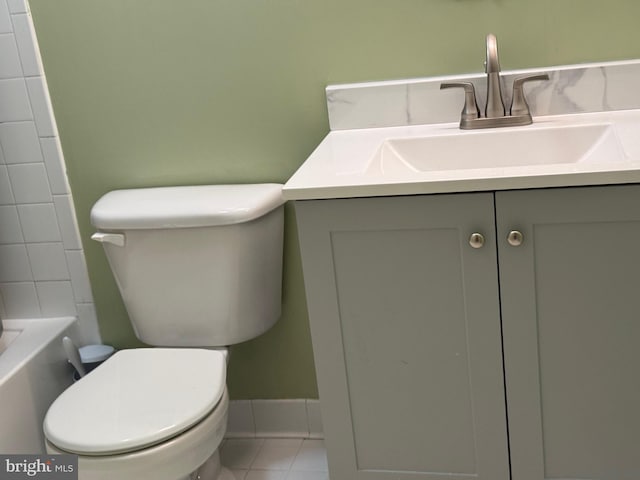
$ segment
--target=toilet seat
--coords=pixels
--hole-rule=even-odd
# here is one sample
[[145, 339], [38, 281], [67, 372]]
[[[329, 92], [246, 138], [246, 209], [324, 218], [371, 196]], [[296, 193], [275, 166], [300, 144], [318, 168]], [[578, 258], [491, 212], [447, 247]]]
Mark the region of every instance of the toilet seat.
[[119, 351], [80, 381], [68, 388], [50, 407], [44, 421], [44, 431], [49, 443], [65, 451], [82, 455], [113, 455], [140, 450], [160, 443], [177, 436], [195, 425], [212, 412], [221, 399], [225, 390], [226, 361], [222, 351], [194, 349], [143, 348]]
[[[226, 429], [229, 400], [226, 388], [222, 397], [212, 412], [190, 429], [175, 437], [158, 444], [132, 452], [113, 455], [78, 455], [78, 471], [80, 480], [137, 480], [149, 478], [156, 480], [173, 480], [184, 477], [199, 468], [218, 448], [223, 439]], [[45, 440], [47, 454], [68, 454], [68, 452]]]

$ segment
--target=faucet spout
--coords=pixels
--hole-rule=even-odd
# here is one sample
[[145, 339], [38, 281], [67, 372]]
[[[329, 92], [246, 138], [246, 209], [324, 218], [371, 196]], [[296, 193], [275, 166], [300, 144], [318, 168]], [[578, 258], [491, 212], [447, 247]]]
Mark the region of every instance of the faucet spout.
[[485, 114], [485, 118], [495, 118], [505, 116], [505, 110], [500, 81], [500, 67], [498, 53], [497, 40], [494, 34], [489, 34], [486, 38], [486, 57], [485, 68], [487, 75], [487, 100]]
[[488, 34], [486, 38], [486, 54], [485, 71], [487, 74], [492, 73], [500, 73], [500, 68], [498, 54], [497, 40], [495, 34]]

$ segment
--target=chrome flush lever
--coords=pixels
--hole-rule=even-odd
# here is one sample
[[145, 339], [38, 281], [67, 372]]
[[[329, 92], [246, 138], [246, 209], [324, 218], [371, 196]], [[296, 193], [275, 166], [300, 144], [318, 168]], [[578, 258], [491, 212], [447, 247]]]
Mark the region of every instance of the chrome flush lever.
[[91, 239], [100, 243], [107, 243], [122, 247], [125, 245], [125, 235], [117, 233], [111, 233], [95, 232], [91, 237]]

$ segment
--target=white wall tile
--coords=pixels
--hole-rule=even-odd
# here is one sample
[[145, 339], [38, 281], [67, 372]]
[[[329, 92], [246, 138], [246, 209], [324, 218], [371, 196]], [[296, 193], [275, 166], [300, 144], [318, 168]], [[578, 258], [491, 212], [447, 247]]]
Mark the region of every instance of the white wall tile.
[[62, 241], [59, 229], [54, 207], [52, 203], [46, 204], [37, 204], [19, 205], [18, 210], [25, 242], [29, 243], [44, 242], [58, 242]]
[[60, 230], [62, 236], [64, 248], [68, 250], [79, 250], [83, 248], [79, 237], [77, 224], [71, 198], [69, 195], [54, 195], [54, 202]]
[[275, 399], [273, 400], [235, 400], [230, 402], [228, 425], [226, 438], [268, 437], [306, 437], [314, 439], [324, 439], [319, 399]]
[[0, 63], [0, 78], [16, 78], [22, 76], [22, 68], [14, 35], [9, 33], [5, 34], [0, 34], [0, 59], [3, 59]]
[[12, 32], [12, 27], [9, 9], [6, 0], [0, 0], [0, 33]]
[[78, 318], [79, 319], [78, 324], [80, 339], [83, 345], [94, 344], [98, 344], [102, 341], [98, 327], [97, 316], [95, 311], [95, 307], [93, 303], [78, 303], [76, 306]]
[[[7, 207], [0, 210], [0, 292], [4, 301], [2, 316], [16, 318], [41, 317], [78, 314], [81, 336], [84, 344], [101, 342], [95, 310], [89, 286], [61, 151], [57, 137], [57, 133], [32, 22], [29, 16], [29, 6], [27, 0], [0, 0], [0, 79], [0, 204]], [[3, 242], [24, 242], [26, 233], [27, 243], [8, 244]], [[76, 250], [67, 257], [65, 249]], [[19, 234], [14, 228], [22, 221]], [[57, 282], [43, 279], [62, 279]], [[38, 281], [34, 283], [34, 270]], [[58, 195], [53, 199], [52, 190]]]
[[44, 317], [69, 316], [76, 315], [76, 310], [71, 284], [69, 281], [53, 281], [51, 282], [36, 282], [36, 288], [40, 305], [41, 312]]
[[7, 206], [0, 206], [0, 244], [10, 244], [23, 243], [24, 239], [22, 233], [16, 207], [11, 205]]
[[26, 203], [48, 203], [53, 201], [51, 194], [45, 167], [42, 162], [37, 164], [20, 164], [7, 166], [15, 200], [17, 204]]
[[2, 296], [5, 312], [5, 318], [11, 319], [30, 318], [37, 318], [41, 315], [38, 298], [36, 292], [35, 286], [33, 282], [25, 282], [23, 283], [10, 283], [0, 284], [0, 293]]
[[17, 79], [4, 79], [0, 80], [0, 122], [7, 122], [31, 120], [33, 116], [31, 108], [25, 80], [21, 78]]
[[87, 303], [93, 301], [92, 293], [86, 266], [84, 255], [82, 250], [73, 250], [65, 252], [76, 303]]
[[0, 283], [13, 282], [32, 281], [33, 277], [31, 271], [25, 245], [21, 244], [13, 245], [0, 245]]
[[69, 280], [70, 276], [67, 265], [65, 253], [61, 243], [42, 243], [38, 244], [27, 244], [27, 249], [33, 275], [33, 279], [37, 281], [64, 280]]
[[49, 179], [51, 190], [53, 194], [66, 194], [71, 192], [68, 184], [60, 143], [58, 137], [48, 137], [46, 138], [41, 138], [40, 142]]
[[256, 429], [256, 437], [262, 436], [267, 437], [273, 436], [284, 437], [305, 437], [309, 435], [306, 410], [306, 403], [304, 399], [253, 400], [252, 403]]
[[13, 15], [13, 25], [15, 38], [24, 76], [28, 77], [42, 75], [43, 70], [39, 60], [39, 56], [37, 52], [35, 36], [31, 23], [30, 15], [25, 14]]
[[40, 141], [33, 121], [28, 121], [24, 122], [12, 122], [0, 124], [0, 141], [5, 157], [5, 163], [9, 164], [26, 163], [37, 163], [43, 161], [43, 155], [41, 150]]
[[13, 195], [7, 167], [3, 165], [0, 165], [0, 205], [14, 204], [15, 200]]
[[56, 126], [54, 121], [48, 93], [46, 87], [45, 81], [43, 77], [39, 76], [37, 77], [31, 77], [26, 79], [27, 88], [33, 114], [37, 129], [41, 137], [53, 137], [58, 135]]
[[27, 13], [29, 10], [29, 8], [26, 0], [8, 0], [8, 5], [10, 13], [14, 14], [17, 13]]

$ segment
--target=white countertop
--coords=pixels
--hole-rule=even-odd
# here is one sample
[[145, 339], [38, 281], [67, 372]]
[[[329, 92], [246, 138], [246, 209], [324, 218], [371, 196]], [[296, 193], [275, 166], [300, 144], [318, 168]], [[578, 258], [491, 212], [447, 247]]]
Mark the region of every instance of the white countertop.
[[[532, 125], [485, 130], [461, 131], [457, 123], [331, 131], [282, 189], [286, 200], [318, 199], [482, 191], [628, 183], [640, 183], [640, 110], [619, 111], [536, 117]], [[384, 142], [390, 139], [441, 136], [473, 135], [481, 132], [498, 131], [506, 133], [510, 130], [560, 128], [575, 125], [610, 125], [617, 141], [616, 154], [609, 158], [568, 163], [490, 168], [449, 169], [434, 171], [419, 171], [410, 168], [386, 167], [378, 153]]]

